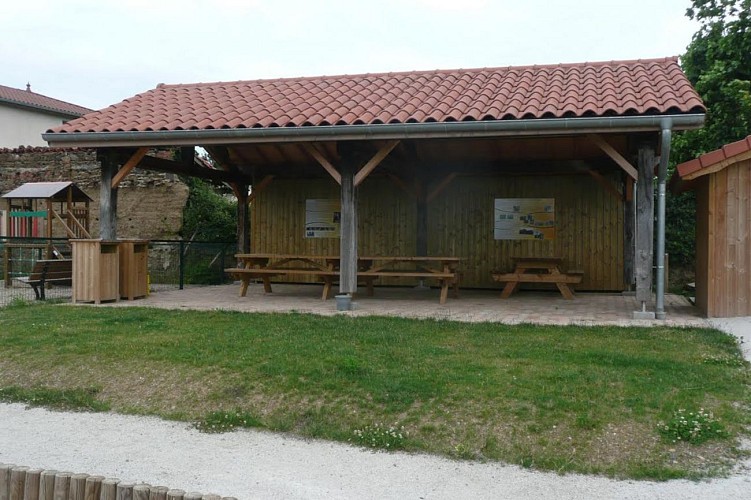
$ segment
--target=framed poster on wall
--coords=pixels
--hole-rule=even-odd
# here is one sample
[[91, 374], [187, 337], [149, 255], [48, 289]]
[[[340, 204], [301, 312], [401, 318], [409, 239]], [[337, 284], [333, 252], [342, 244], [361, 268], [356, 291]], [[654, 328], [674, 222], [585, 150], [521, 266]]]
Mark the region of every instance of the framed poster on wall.
[[555, 239], [555, 200], [551, 198], [496, 198], [494, 202], [494, 240], [526, 240], [530, 239], [545, 240]]
[[341, 215], [340, 204], [340, 200], [324, 199], [306, 199], [305, 226], [305, 238], [340, 238], [340, 221]]

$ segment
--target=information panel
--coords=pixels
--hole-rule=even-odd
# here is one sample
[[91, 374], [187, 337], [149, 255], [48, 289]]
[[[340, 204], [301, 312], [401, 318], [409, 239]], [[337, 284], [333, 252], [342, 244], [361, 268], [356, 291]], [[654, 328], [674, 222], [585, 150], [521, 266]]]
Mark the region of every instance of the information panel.
[[555, 220], [554, 199], [522, 198], [501, 198], [495, 199], [494, 208], [494, 240], [523, 240], [530, 239], [547, 240], [555, 238]]
[[305, 233], [305, 238], [340, 238], [340, 220], [341, 216], [340, 205], [340, 200], [324, 199], [306, 199], [306, 206]]

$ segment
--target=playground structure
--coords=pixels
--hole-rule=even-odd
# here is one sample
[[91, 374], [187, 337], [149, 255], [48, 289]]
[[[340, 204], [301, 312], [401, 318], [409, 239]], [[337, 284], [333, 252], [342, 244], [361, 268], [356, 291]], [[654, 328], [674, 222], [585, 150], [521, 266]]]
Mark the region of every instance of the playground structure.
[[[2, 196], [6, 203], [0, 214], [0, 236], [8, 237], [3, 252], [3, 271], [5, 286], [9, 286], [16, 274], [22, 274], [33, 266], [36, 260], [45, 259], [70, 258], [69, 245], [60, 245], [60, 239], [55, 237], [57, 227], [60, 235], [70, 239], [91, 238], [89, 231], [91, 198], [72, 182], [38, 182], [24, 184]], [[25, 238], [33, 239], [33, 242], [24, 241]]]

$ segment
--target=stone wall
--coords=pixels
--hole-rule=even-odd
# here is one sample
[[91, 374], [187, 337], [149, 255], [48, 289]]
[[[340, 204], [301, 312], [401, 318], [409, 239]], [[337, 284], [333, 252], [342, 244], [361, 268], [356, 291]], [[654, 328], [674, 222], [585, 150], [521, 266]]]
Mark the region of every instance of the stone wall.
[[[182, 215], [188, 196], [188, 187], [175, 175], [135, 169], [120, 183], [118, 198], [118, 238], [175, 239], [182, 227]], [[98, 237], [99, 227], [100, 166], [96, 158], [95, 149], [27, 147], [13, 149], [0, 148], [0, 195], [28, 182], [72, 181], [92, 198], [90, 225], [92, 237]], [[59, 227], [54, 231], [58, 235]], [[0, 209], [5, 208], [2, 202]]]

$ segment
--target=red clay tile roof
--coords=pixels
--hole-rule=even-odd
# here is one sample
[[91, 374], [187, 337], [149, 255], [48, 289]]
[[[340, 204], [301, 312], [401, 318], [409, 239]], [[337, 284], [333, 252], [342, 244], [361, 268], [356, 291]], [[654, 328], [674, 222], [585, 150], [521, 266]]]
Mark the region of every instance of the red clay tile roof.
[[483, 69], [431, 71], [191, 84], [163, 85], [54, 129], [53, 133], [191, 130], [437, 122], [691, 113], [705, 113], [703, 103], [679, 67], [677, 57], [665, 59]]
[[[677, 165], [676, 170], [679, 176], [682, 178], [689, 176], [693, 178], [704, 175], [700, 173], [697, 175], [696, 173], [706, 169], [708, 174], [710, 167], [717, 167], [720, 163], [725, 162], [729, 164], [735, 157], [751, 152], [751, 134], [744, 139], [726, 145], [719, 149], [709, 152], [694, 159]], [[716, 171], [716, 168], [711, 170]]]
[[28, 90], [22, 90], [0, 85], [0, 102], [7, 102], [16, 105], [34, 108], [73, 117], [79, 117], [94, 110], [45, 96]]

